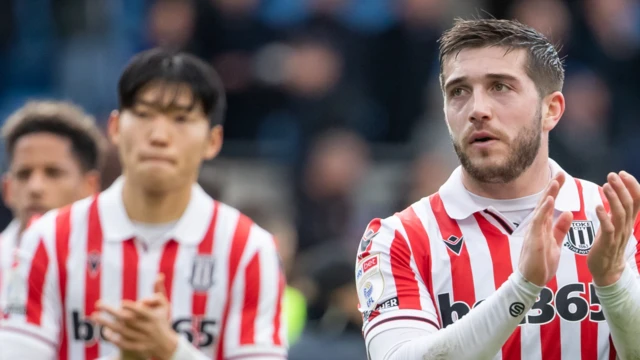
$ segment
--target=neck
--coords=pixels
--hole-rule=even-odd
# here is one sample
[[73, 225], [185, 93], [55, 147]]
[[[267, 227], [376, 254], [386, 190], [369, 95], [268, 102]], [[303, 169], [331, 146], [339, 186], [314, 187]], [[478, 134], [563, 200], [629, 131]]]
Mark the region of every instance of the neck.
[[187, 207], [191, 197], [191, 183], [187, 186], [165, 193], [149, 193], [138, 187], [126, 178], [122, 195], [125, 208], [128, 215], [132, 221], [152, 224], [157, 223], [165, 223], [178, 220], [183, 214]]
[[550, 171], [547, 156], [538, 156], [532, 165], [517, 178], [509, 183], [488, 183], [480, 182], [474, 179], [463, 169], [462, 181], [466, 189], [472, 193], [483, 197], [495, 199], [513, 199], [520, 198], [538, 193], [544, 189], [549, 182], [550, 176]]

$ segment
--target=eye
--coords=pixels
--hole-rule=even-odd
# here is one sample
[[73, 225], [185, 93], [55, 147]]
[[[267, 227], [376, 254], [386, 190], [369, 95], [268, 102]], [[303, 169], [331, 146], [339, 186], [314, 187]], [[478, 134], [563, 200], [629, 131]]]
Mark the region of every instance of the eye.
[[179, 123], [183, 123], [187, 121], [188, 119], [189, 118], [185, 115], [178, 115], [174, 117], [175, 121]]
[[462, 96], [464, 90], [461, 88], [454, 88], [450, 93], [452, 97]]
[[500, 83], [496, 83], [494, 86], [494, 90], [498, 91], [499, 92], [504, 92], [509, 90], [509, 88], [506, 84]]

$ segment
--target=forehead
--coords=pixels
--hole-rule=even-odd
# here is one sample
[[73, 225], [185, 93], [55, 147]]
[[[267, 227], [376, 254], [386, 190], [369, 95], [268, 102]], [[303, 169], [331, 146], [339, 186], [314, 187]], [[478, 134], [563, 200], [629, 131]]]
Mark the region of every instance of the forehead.
[[469, 48], [461, 50], [459, 53], [451, 55], [445, 58], [443, 69], [443, 83], [446, 84], [450, 79], [454, 79], [462, 77], [475, 78], [480, 78], [488, 74], [507, 74], [514, 77], [523, 79], [528, 77], [526, 70], [526, 66], [528, 55], [525, 49], [514, 49], [510, 51], [504, 47], [484, 47], [480, 48]]
[[180, 83], [153, 82], [139, 89], [136, 95], [134, 104], [139, 105], [148, 105], [170, 110], [178, 110], [197, 111], [201, 106], [192, 89], [188, 84]]
[[59, 164], [67, 162], [74, 161], [71, 151], [71, 141], [64, 137], [51, 133], [43, 132], [27, 134], [21, 137], [16, 141], [13, 152], [12, 165], [36, 164], [35, 163]]

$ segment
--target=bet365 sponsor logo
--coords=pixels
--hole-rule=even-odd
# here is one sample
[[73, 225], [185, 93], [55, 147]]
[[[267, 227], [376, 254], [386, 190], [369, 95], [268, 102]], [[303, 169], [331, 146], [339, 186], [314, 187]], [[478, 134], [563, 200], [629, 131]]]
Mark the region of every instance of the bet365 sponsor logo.
[[[172, 324], [174, 331], [186, 337], [189, 342], [200, 348], [204, 348], [210, 346], [214, 343], [216, 332], [216, 320], [200, 318], [180, 318], [174, 320]], [[84, 318], [79, 311], [73, 311], [72, 316], [73, 336], [74, 340], [88, 343], [89, 346], [98, 341], [105, 341], [104, 334], [104, 328], [101, 326], [97, 326], [92, 322]]]
[[[566, 321], [577, 322], [587, 319], [596, 322], [604, 321], [605, 319], [599, 300], [596, 295], [594, 285], [590, 283], [587, 294], [584, 283], [571, 283], [560, 288], [554, 293], [550, 288], [544, 287], [539, 296], [529, 312], [524, 317], [520, 324], [534, 324], [541, 325], [549, 323], [557, 316]], [[451, 302], [452, 296], [448, 293], [438, 294], [437, 300], [444, 328], [469, 313], [471, 306], [464, 302]], [[508, 310], [511, 316], [518, 317], [523, 311], [518, 303], [513, 303]], [[485, 300], [481, 300], [472, 305], [473, 309]]]

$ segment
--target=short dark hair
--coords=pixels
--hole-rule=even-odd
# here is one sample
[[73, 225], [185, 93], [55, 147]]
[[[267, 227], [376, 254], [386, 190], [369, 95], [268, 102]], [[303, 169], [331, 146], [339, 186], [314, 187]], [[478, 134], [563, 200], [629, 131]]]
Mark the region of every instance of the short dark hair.
[[106, 141], [94, 118], [78, 107], [68, 102], [52, 101], [31, 101], [10, 115], [2, 128], [2, 135], [4, 139], [9, 164], [12, 160], [16, 144], [24, 136], [36, 133], [50, 133], [70, 140], [73, 153], [76, 157], [83, 171], [100, 170], [106, 145]]
[[160, 48], [156, 48], [139, 53], [133, 57], [121, 75], [118, 86], [119, 109], [129, 109], [135, 105], [139, 91], [152, 82], [164, 82], [170, 84], [187, 84], [193, 94], [193, 106], [200, 103], [212, 126], [223, 124], [226, 105], [225, 91], [221, 80], [214, 68], [200, 59], [190, 54], [176, 52]]
[[505, 47], [507, 52], [516, 49], [526, 49], [528, 54], [526, 69], [528, 75], [534, 82], [541, 96], [545, 96], [555, 91], [561, 91], [564, 80], [563, 60], [559, 57], [556, 47], [543, 35], [532, 28], [514, 20], [486, 19], [478, 19], [470, 20], [456, 19], [453, 27], [445, 32], [439, 40], [440, 50], [439, 56], [440, 64], [440, 84], [444, 87], [444, 77], [443, 70], [445, 61], [451, 56], [456, 56], [461, 50], [469, 48], [498, 47]]

